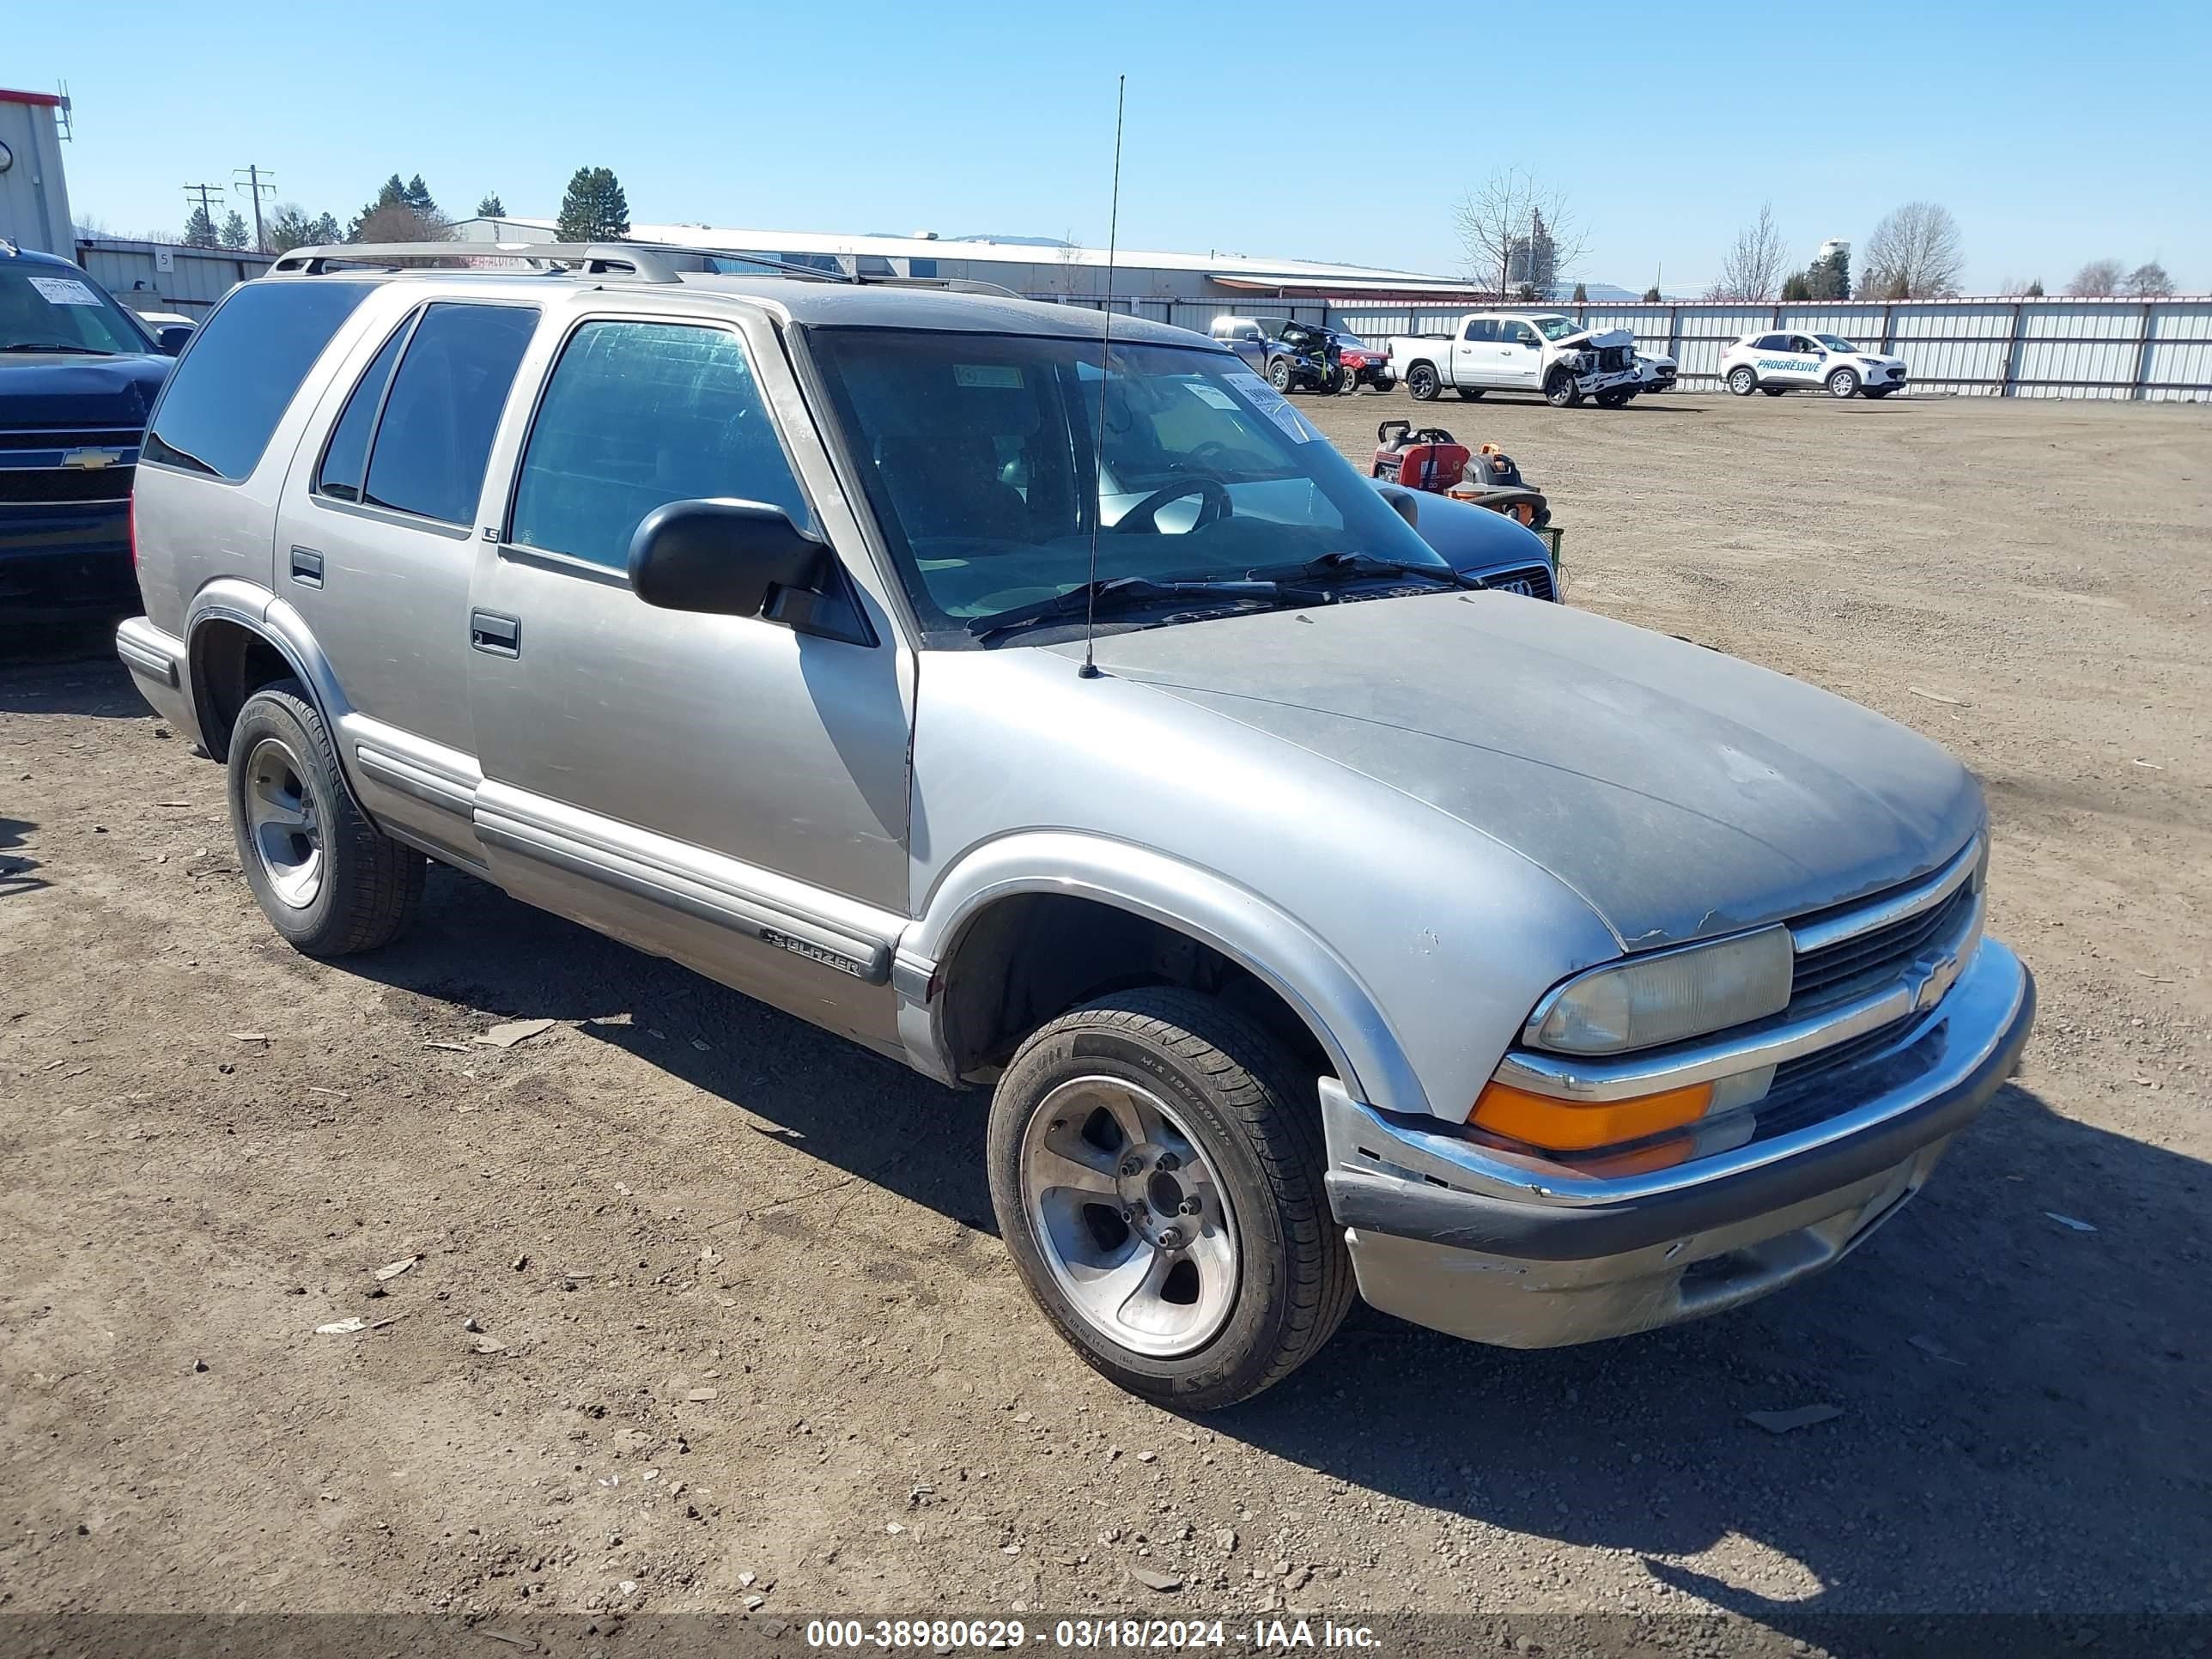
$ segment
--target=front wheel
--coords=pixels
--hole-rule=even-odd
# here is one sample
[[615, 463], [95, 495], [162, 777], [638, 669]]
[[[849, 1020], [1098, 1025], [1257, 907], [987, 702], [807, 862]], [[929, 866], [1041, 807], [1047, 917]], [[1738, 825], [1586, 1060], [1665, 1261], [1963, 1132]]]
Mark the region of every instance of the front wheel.
[[1431, 401], [1438, 395], [1440, 382], [1435, 368], [1428, 363], [1418, 363], [1412, 368], [1406, 378], [1406, 384], [1410, 396], [1416, 401]]
[[1626, 406], [1635, 394], [1632, 392], [1620, 391], [1612, 391], [1595, 394], [1595, 401], [1601, 408], [1615, 409]]
[[1461, 386], [1456, 389], [1461, 399], [1469, 402], [1478, 401], [1485, 396], [1487, 387]]
[[1555, 408], [1571, 408], [1580, 404], [1583, 395], [1572, 374], [1563, 369], [1554, 372], [1545, 383], [1543, 392], [1546, 401]]
[[1279, 394], [1289, 394], [1293, 384], [1293, 370], [1288, 360], [1279, 358], [1270, 366], [1267, 377], [1272, 386]]
[[1756, 373], [1747, 366], [1740, 366], [1730, 372], [1727, 379], [1728, 388], [1735, 396], [1747, 397], [1759, 388]]
[[1024, 1042], [996, 1086], [987, 1136], [990, 1186], [1001, 1236], [1031, 1297], [1087, 1362], [1124, 1389], [1181, 1410], [1225, 1407], [1274, 1383], [1316, 1352], [1340, 1324], [1354, 1295], [1351, 1264], [1323, 1191], [1322, 1135], [1311, 1086], [1285, 1048], [1261, 1027], [1217, 1000], [1175, 987], [1122, 991], [1054, 1019]]
[[1788, 388], [1781, 386], [1762, 386], [1759, 388], [1764, 394], [1771, 398], [1779, 398], [1786, 394]]
[[1863, 388], [1862, 395], [1869, 399], [1878, 400], [1887, 397], [1895, 388], [1891, 386], [1874, 387], [1869, 386]]
[[1860, 377], [1856, 371], [1847, 368], [1841, 368], [1830, 374], [1826, 382], [1826, 388], [1829, 395], [1838, 399], [1848, 399], [1858, 394], [1861, 383]]

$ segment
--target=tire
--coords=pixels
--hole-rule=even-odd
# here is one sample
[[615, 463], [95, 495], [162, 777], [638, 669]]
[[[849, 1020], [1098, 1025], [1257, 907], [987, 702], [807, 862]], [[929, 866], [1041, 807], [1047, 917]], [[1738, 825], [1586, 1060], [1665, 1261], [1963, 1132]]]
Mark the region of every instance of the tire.
[[1324, 395], [1340, 395], [1348, 389], [1356, 386], [1353, 379], [1340, 368], [1331, 374], [1318, 388]]
[[1615, 409], [1625, 407], [1635, 395], [1632, 392], [1610, 391], [1596, 394], [1594, 400], [1601, 408]]
[[1830, 397], [1839, 399], [1848, 399], [1858, 394], [1861, 386], [1861, 378], [1856, 372], [1849, 368], [1839, 368], [1827, 377], [1824, 386]]
[[303, 955], [326, 959], [376, 948], [396, 939], [411, 922], [423, 891], [426, 861], [420, 853], [378, 832], [355, 805], [340, 776], [330, 733], [299, 683], [286, 679], [260, 690], [246, 700], [231, 733], [227, 765], [228, 799], [240, 867], [258, 903], [275, 930]]
[[1362, 388], [1362, 384], [1355, 373], [1346, 372], [1342, 376], [1341, 384], [1338, 389], [1340, 394], [1348, 397], [1356, 395]]
[[1573, 375], [1562, 369], [1553, 371], [1546, 382], [1543, 390], [1544, 398], [1553, 407], [1563, 409], [1576, 407], [1583, 400]]
[[1735, 396], [1748, 397], [1759, 387], [1756, 373], [1747, 365], [1740, 365], [1728, 374], [1727, 381], [1728, 389]]
[[1862, 387], [1862, 395], [1869, 399], [1878, 400], [1887, 398], [1895, 388], [1892, 386], [1873, 387]]
[[1323, 1139], [1311, 1086], [1284, 1047], [1260, 1025], [1218, 1000], [1176, 987], [1121, 991], [1048, 1022], [1024, 1042], [996, 1085], [987, 1139], [990, 1188], [1002, 1237], [1031, 1297], [1085, 1360], [1122, 1389], [1176, 1410], [1206, 1411], [1231, 1405], [1274, 1384], [1318, 1352], [1340, 1323], [1355, 1294], [1351, 1262], [1323, 1191]]
[[1464, 386], [1456, 388], [1458, 397], [1464, 401], [1474, 402], [1481, 399], [1486, 394], [1487, 387], [1468, 387]]
[[1757, 389], [1771, 398], [1779, 398], [1784, 395], [1789, 388], [1779, 386], [1762, 386]]
[[1432, 401], [1437, 397], [1440, 388], [1440, 381], [1434, 366], [1423, 362], [1414, 364], [1408, 372], [1405, 381], [1408, 392], [1413, 400], [1422, 402]]
[[1286, 395], [1292, 390], [1294, 380], [1293, 370], [1288, 358], [1278, 358], [1269, 365], [1267, 378], [1271, 386], [1279, 394]]

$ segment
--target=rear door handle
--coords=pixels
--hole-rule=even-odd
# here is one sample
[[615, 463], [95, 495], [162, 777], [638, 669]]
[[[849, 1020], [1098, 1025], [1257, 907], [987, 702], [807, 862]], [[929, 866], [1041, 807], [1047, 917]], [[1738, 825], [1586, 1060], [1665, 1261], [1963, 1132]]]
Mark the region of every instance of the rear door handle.
[[520, 623], [517, 617], [476, 609], [470, 616], [471, 643], [473, 648], [491, 654], [509, 657], [519, 657]]
[[291, 548], [289, 558], [291, 577], [295, 581], [309, 587], [320, 588], [324, 584], [324, 557], [319, 551], [296, 545]]

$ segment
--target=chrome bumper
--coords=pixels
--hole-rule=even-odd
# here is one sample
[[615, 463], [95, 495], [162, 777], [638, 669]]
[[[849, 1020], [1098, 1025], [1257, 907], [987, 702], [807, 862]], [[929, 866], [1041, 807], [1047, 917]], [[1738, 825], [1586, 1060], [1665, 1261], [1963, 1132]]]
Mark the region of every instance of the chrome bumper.
[[191, 743], [202, 742], [190, 691], [185, 681], [186, 660], [185, 644], [141, 616], [127, 619], [116, 629], [116, 654], [131, 671], [135, 685], [155, 712], [170, 722], [179, 736]]
[[1346, 1228], [1363, 1296], [1383, 1310], [1456, 1335], [1507, 1346], [1557, 1346], [1643, 1330], [1740, 1305], [1841, 1258], [1920, 1187], [1949, 1143], [2010, 1075], [2033, 1022], [2033, 981], [2011, 950], [1984, 939], [1946, 996], [1874, 1054], [1823, 1076], [1821, 1088], [1844, 1103], [1798, 1127], [1668, 1168], [1610, 1177], [1577, 1173], [1512, 1156], [1403, 1116], [1384, 1116], [1325, 1081], [1321, 1094], [1329, 1156], [1327, 1185], [1336, 1218]]

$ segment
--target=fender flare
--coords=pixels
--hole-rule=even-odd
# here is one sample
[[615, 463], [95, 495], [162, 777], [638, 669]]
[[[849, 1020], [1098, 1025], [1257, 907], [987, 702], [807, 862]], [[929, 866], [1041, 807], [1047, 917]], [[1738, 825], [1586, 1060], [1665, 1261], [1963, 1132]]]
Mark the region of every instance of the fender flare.
[[900, 988], [899, 1032], [915, 1064], [934, 1077], [953, 1080], [940, 1023], [941, 1000], [927, 994], [935, 975], [956, 958], [969, 925], [994, 902], [1023, 893], [1051, 893], [1081, 897], [1141, 915], [1209, 945], [1243, 967], [1284, 999], [1322, 1044], [1347, 1091], [1362, 1102], [1389, 1111], [1427, 1115], [1427, 1099], [1386, 1016], [1347, 963], [1303, 923], [1269, 901], [1218, 873], [1151, 848], [1102, 836], [1059, 830], [1028, 830], [1004, 836], [971, 848], [943, 873], [901, 938], [894, 976]]
[[336, 739], [341, 719], [352, 712], [327, 659], [303, 617], [289, 603], [246, 579], [225, 576], [210, 580], [189, 600], [181, 628], [185, 644], [185, 684], [204, 745], [208, 747], [209, 709], [198, 639], [203, 626], [217, 620], [243, 628], [272, 647], [293, 670], [333, 735], [341, 782], [367, 817], [349, 767], [349, 745]]

